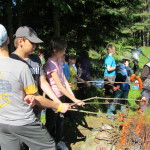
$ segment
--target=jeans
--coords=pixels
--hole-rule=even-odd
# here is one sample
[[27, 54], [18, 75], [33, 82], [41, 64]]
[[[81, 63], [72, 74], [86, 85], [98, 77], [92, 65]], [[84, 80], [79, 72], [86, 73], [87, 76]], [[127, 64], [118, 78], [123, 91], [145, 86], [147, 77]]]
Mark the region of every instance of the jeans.
[[[107, 114], [114, 114], [112, 113], [116, 110], [117, 104], [113, 104], [113, 103], [117, 103], [124, 104], [122, 105], [120, 107], [121, 113], [125, 113], [125, 111], [126, 111], [124, 106], [122, 106], [125, 105], [127, 105], [127, 100], [119, 100], [115, 99], [115, 101], [114, 99], [112, 104], [111, 103], [107, 110]], [[120, 89], [116, 91], [115, 94], [114, 98], [119, 98], [117, 99], [122, 98], [128, 99], [129, 90], [120, 90]]]

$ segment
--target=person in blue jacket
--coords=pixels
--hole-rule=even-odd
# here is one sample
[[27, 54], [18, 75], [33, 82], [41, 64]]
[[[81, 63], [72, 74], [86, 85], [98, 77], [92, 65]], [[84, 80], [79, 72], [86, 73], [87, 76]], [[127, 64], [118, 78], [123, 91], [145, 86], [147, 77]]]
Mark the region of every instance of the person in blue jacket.
[[[114, 58], [113, 57], [114, 53], [115, 55], [116, 47], [112, 44], [108, 44], [106, 47], [107, 53], [109, 54], [105, 57], [104, 64], [104, 79], [105, 83], [104, 85], [105, 93], [105, 97], [109, 98], [112, 97], [113, 97], [113, 85], [115, 80], [116, 74], [116, 63]], [[107, 99], [106, 102], [109, 102], [109, 99]]]

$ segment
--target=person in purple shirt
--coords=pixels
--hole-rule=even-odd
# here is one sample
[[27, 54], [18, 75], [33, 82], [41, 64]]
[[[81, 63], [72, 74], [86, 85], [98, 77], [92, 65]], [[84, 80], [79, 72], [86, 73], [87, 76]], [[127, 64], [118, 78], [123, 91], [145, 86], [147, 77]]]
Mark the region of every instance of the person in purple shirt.
[[83, 56], [81, 60], [81, 67], [82, 71], [81, 78], [86, 81], [90, 81], [91, 80], [90, 69], [90, 63], [88, 54], [86, 51], [82, 53], [84, 54], [80, 55]]
[[[80, 64], [81, 74], [80, 79], [81, 77], [84, 81], [89, 81], [91, 80], [90, 69], [90, 62], [89, 58], [88, 53], [87, 51], [82, 51], [80, 54], [80, 58], [79, 62]], [[88, 98], [86, 97], [88, 96], [87, 93], [89, 93], [89, 87], [92, 85], [88, 82], [88, 83], [85, 87], [85, 84], [81, 84], [79, 85], [80, 91], [80, 95], [82, 99]], [[79, 67], [78, 70], [79, 72]]]

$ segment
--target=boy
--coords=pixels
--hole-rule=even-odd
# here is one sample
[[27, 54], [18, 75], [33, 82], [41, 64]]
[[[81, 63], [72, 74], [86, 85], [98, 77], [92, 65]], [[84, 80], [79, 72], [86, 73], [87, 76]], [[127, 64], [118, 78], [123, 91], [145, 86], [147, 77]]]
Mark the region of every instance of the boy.
[[[36, 47], [37, 42], [38, 43], [42, 43], [43, 41], [38, 38], [36, 33], [32, 28], [25, 26], [23, 26], [18, 28], [14, 36], [16, 37], [14, 41], [14, 45], [16, 48], [15, 52], [12, 53], [11, 56], [13, 58], [21, 61], [26, 63], [29, 67], [30, 69], [37, 86], [41, 88], [46, 94], [51, 99], [56, 102], [60, 103], [60, 101], [56, 96], [52, 90], [50, 86], [45, 77], [41, 62], [41, 61], [38, 55], [32, 54]], [[41, 111], [41, 109], [35, 106], [34, 111], [38, 119], [40, 119]]]
[[72, 88], [73, 92], [77, 93], [76, 92], [78, 88], [77, 87], [77, 81], [82, 82], [85, 84], [87, 84], [85, 85], [89, 87], [91, 84], [87, 82], [81, 78], [77, 75], [77, 69], [75, 65], [76, 63], [76, 56], [72, 55], [70, 56], [69, 57], [69, 61], [70, 75], [69, 83], [71, 83], [71, 90]]
[[[115, 83], [113, 89], [115, 92], [114, 98], [123, 98], [128, 99], [129, 89], [130, 91], [130, 85], [128, 84], [130, 81], [130, 77], [132, 73], [133, 75], [133, 72], [131, 68], [130, 69], [129, 65], [131, 58], [131, 53], [129, 52], [124, 52], [122, 57], [120, 58], [122, 58], [122, 62], [118, 63], [116, 67], [116, 77], [115, 82], [129, 82], [127, 83], [119, 83], [121, 84]], [[116, 104], [112, 104], [108, 107], [107, 112], [109, 120], [110, 119], [114, 119], [112, 115], [113, 115], [113, 111], [115, 111], [117, 105]], [[120, 102], [118, 103], [122, 104], [121, 107], [121, 114], [125, 114], [126, 112], [125, 106], [122, 106], [125, 104], [126, 106], [127, 102], [126, 100], [114, 100], [114, 103]]]
[[[34, 101], [38, 105], [43, 107], [47, 107], [57, 109], [58, 112], [64, 113], [68, 108], [68, 104], [65, 104], [53, 102], [37, 94], [37, 90], [38, 91], [30, 71], [27, 65], [17, 60], [12, 59], [9, 57], [8, 50], [9, 39], [7, 35], [7, 32], [4, 26], [0, 24], [0, 85], [0, 125], [0, 141], [1, 149], [10, 150], [20, 150], [20, 143], [23, 142], [29, 146], [33, 150], [55, 150], [55, 144], [53, 138], [50, 136], [45, 128], [36, 118], [32, 108], [28, 105], [33, 105]], [[32, 95], [26, 97], [24, 96], [28, 94]]]

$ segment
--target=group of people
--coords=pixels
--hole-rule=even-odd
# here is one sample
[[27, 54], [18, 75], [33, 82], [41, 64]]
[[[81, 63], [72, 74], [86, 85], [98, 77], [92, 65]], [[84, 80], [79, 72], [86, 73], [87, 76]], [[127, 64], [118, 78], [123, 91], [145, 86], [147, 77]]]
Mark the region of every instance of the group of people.
[[[32, 54], [36, 47], [36, 43], [42, 43], [43, 41], [39, 39], [36, 32], [31, 28], [26, 26], [22, 26], [18, 28], [15, 34], [14, 45], [16, 49], [13, 53], [9, 54], [8, 46], [9, 42], [9, 38], [6, 30], [4, 26], [0, 24], [0, 82], [1, 83], [0, 90], [0, 107], [1, 105], [0, 114], [0, 144], [1, 150], [12, 150], [27, 149], [31, 148], [31, 150], [52, 150], [59, 149], [68, 150], [68, 149], [64, 142], [60, 141], [62, 140], [64, 117], [64, 113], [70, 108], [69, 104], [65, 103], [65, 97], [68, 97], [71, 101], [77, 105], [82, 106], [85, 104], [80, 100], [75, 97], [67, 80], [64, 74], [63, 70], [62, 57], [64, 56], [67, 46], [66, 42], [60, 39], [54, 39], [50, 41], [50, 45], [49, 50], [51, 53], [48, 60], [43, 69], [40, 58], [36, 55]], [[46, 125], [44, 126], [40, 121], [40, 117], [42, 108], [46, 108]], [[48, 98], [39, 95], [40, 91], [37, 89], [40, 89], [46, 94]]]
[[[37, 43], [42, 43], [43, 41], [38, 37], [36, 32], [31, 28], [27, 26], [23, 26], [19, 27], [14, 35], [15, 36], [14, 43], [15, 51], [10, 54], [8, 49], [9, 39], [7, 32], [4, 26], [0, 24], [0, 108], [0, 144], [1, 150], [21, 150], [19, 149], [28, 150], [29, 148], [32, 150], [68, 150], [66, 144], [62, 141], [64, 121], [64, 113], [71, 107], [66, 101], [71, 100], [75, 104], [82, 107], [84, 103], [76, 97], [77, 85], [77, 81], [82, 82], [87, 88], [92, 85], [88, 82], [90, 79], [89, 63], [87, 53], [85, 52], [81, 62], [78, 64], [78, 68], [75, 67], [77, 57], [73, 55], [70, 55], [67, 62], [65, 52], [68, 44], [63, 40], [59, 39], [51, 39], [48, 54], [48, 58], [44, 66], [42, 64], [38, 55], [33, 54]], [[109, 99], [110, 97], [119, 98], [128, 98], [128, 94], [130, 89], [129, 80], [130, 82], [130, 76], [134, 73], [129, 65], [130, 61], [134, 59], [135, 69], [137, 72], [140, 52], [146, 57], [148, 58], [138, 46], [132, 53], [128, 52], [124, 52], [122, 59], [117, 65], [113, 57], [115, 53], [115, 46], [109, 43], [106, 48], [108, 54], [105, 59], [104, 64], [104, 81], [106, 81], [105, 88], [105, 97]], [[148, 62], [143, 69], [141, 77], [144, 82], [143, 91], [143, 96], [148, 104], [150, 94], [149, 96], [150, 84], [150, 62]], [[117, 104], [110, 104], [107, 109], [107, 113], [111, 120]], [[40, 122], [41, 112], [43, 108], [46, 108], [46, 122], [45, 126]], [[121, 107], [121, 112], [125, 113], [126, 109], [122, 104]], [[146, 109], [146, 106], [141, 104], [141, 108], [145, 113]], [[46, 93], [46, 98], [40, 95]], [[123, 104], [126, 104], [126, 101], [119, 101]], [[123, 83], [114, 83], [115, 82], [125, 82]], [[135, 54], [138, 59], [134, 58]], [[85, 92], [83, 89], [82, 94]]]
[[[115, 103], [120, 103], [120, 111], [122, 115], [126, 115], [126, 108], [128, 96], [130, 88], [130, 81], [133, 81], [133, 76], [137, 78], [138, 80], [139, 76], [139, 67], [138, 63], [139, 63], [140, 54], [141, 54], [147, 58], [148, 58], [148, 62], [144, 66], [141, 74], [141, 78], [143, 82], [142, 97], [145, 101], [141, 102], [140, 105], [141, 112], [144, 113], [146, 112], [147, 104], [149, 103], [150, 95], [149, 96], [150, 90], [150, 76], [150, 66], [149, 57], [145, 55], [141, 49], [139, 44], [136, 44], [136, 47], [129, 52], [130, 51], [123, 52], [123, 56], [122, 54], [121, 57], [122, 61], [116, 64], [115, 59], [114, 60], [113, 56], [115, 53], [116, 47], [112, 44], [108, 44], [106, 48], [108, 54], [105, 59], [104, 62], [104, 76], [105, 86], [104, 84], [105, 92], [105, 97], [109, 99], [105, 101], [110, 103], [107, 108], [107, 112], [108, 116], [109, 119], [114, 120], [113, 114], [116, 109], [117, 104]], [[134, 64], [133, 71], [130, 65], [131, 60]], [[110, 99], [110, 101], [109, 98], [114, 98], [114, 100]], [[119, 98], [123, 98], [122, 100]]]

